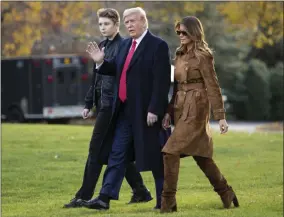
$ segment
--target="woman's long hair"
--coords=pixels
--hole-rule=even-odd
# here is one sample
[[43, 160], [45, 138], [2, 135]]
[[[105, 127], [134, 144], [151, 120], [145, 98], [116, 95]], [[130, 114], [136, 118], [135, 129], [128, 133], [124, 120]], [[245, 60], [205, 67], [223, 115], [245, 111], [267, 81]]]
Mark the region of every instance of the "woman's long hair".
[[[204, 31], [201, 23], [199, 19], [193, 16], [186, 16], [188, 17], [184, 17], [181, 21], [176, 24], [175, 29], [178, 30], [180, 29], [180, 25], [182, 24], [185, 26], [188, 37], [192, 40], [193, 46], [193, 51], [195, 55], [198, 59], [200, 62], [200, 58], [206, 57], [210, 57], [214, 56], [212, 51], [208, 46], [207, 42], [205, 40]], [[188, 50], [187, 45], [182, 44], [177, 48], [176, 53], [176, 57], [183, 54], [187, 53]]]

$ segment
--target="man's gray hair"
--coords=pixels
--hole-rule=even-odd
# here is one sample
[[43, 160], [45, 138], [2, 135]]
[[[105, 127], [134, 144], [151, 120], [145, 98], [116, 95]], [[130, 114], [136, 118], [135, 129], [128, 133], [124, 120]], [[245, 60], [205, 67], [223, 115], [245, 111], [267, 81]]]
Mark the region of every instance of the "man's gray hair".
[[123, 19], [125, 19], [125, 17], [135, 13], [141, 15], [142, 19], [143, 17], [145, 21], [145, 27], [147, 30], [148, 26], [148, 22], [145, 10], [140, 7], [134, 7], [136, 8], [132, 8], [126, 9], [123, 13]]

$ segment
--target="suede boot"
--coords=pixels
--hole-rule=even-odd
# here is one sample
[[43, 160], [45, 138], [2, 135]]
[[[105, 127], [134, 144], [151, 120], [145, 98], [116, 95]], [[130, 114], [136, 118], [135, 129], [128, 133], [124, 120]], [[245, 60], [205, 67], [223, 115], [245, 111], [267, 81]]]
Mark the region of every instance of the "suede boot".
[[217, 192], [221, 199], [223, 204], [224, 208], [230, 208], [232, 201], [235, 207], [239, 207], [239, 203], [235, 193], [232, 188], [232, 187], [228, 185], [227, 181], [221, 173], [214, 161], [210, 158], [201, 157], [197, 156], [194, 156], [194, 159], [200, 168], [204, 173], [214, 188], [214, 191]]
[[164, 180], [162, 196], [161, 205], [161, 213], [164, 213], [177, 211], [176, 195], [178, 178], [180, 162], [180, 156], [173, 155], [169, 154], [165, 154], [163, 158], [164, 162]]

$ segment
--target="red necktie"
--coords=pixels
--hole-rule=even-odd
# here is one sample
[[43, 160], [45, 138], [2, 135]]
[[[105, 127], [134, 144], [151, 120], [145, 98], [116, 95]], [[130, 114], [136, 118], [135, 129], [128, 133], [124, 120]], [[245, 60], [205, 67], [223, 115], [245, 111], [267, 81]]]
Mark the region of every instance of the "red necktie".
[[131, 48], [126, 58], [122, 72], [120, 80], [119, 91], [119, 97], [122, 102], [124, 102], [125, 101], [127, 97], [126, 82], [126, 73], [132, 58], [135, 51], [136, 46], [137, 42], [134, 40], [133, 40]]

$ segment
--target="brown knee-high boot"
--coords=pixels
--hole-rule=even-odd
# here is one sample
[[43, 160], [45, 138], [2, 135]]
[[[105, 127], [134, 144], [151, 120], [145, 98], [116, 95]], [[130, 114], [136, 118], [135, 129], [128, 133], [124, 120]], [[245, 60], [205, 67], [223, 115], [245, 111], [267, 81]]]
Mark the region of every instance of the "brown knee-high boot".
[[165, 154], [163, 158], [164, 162], [164, 180], [162, 196], [161, 205], [161, 213], [177, 211], [176, 196], [178, 178], [180, 162], [180, 156], [168, 154]]
[[222, 201], [224, 208], [230, 208], [232, 201], [234, 205], [236, 207], [240, 206], [239, 205], [238, 200], [235, 193], [232, 188], [232, 187], [227, 184], [227, 181], [221, 173], [214, 161], [210, 158], [207, 158], [198, 156], [194, 156], [194, 159], [197, 163], [201, 170], [202, 170], [209, 180], [211, 184], [214, 188], [214, 191], [218, 193]]

